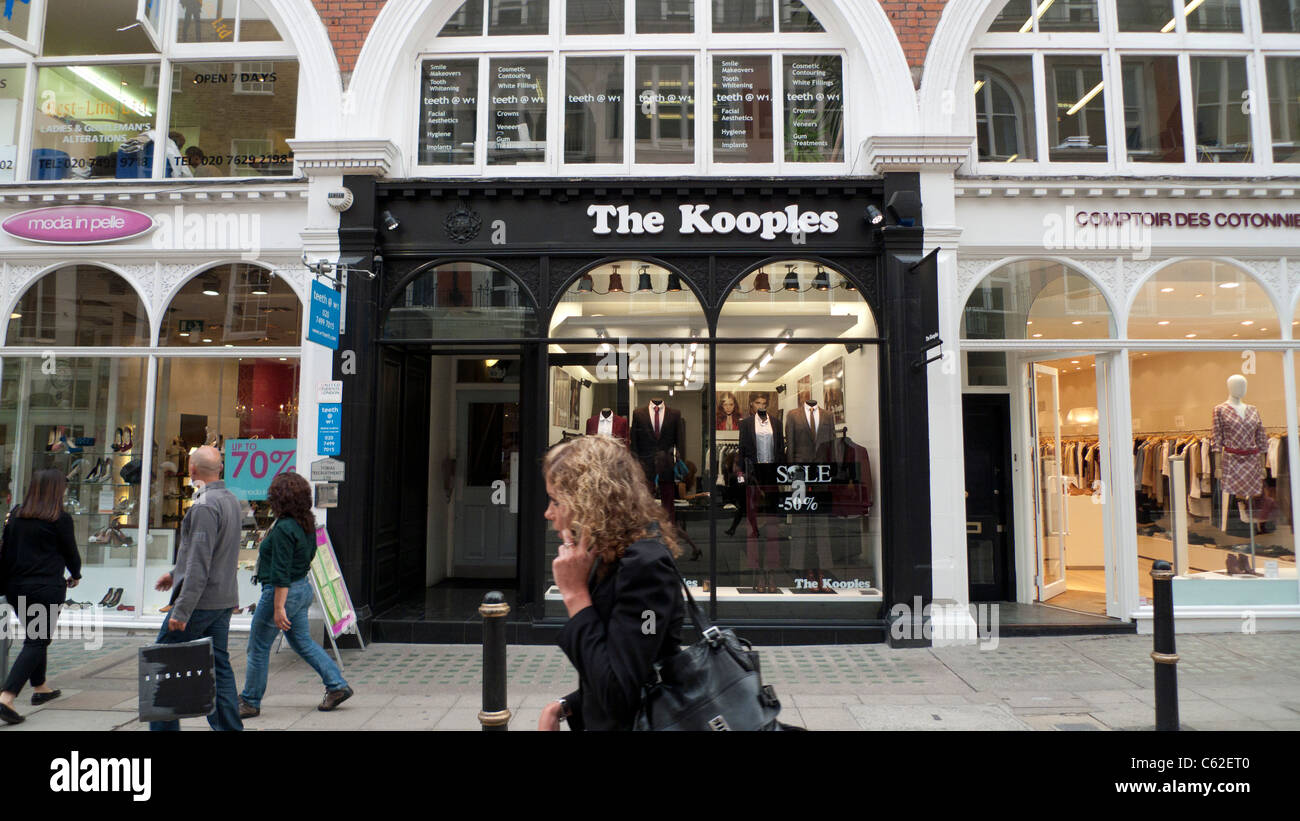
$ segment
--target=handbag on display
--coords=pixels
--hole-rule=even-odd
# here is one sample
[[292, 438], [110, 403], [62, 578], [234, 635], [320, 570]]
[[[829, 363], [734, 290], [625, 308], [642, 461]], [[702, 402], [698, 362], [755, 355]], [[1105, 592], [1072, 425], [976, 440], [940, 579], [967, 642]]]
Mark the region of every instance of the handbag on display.
[[141, 722], [178, 720], [182, 718], [208, 716], [215, 708], [214, 656], [211, 637], [194, 641], [181, 643], [155, 644], [140, 648], [138, 655], [139, 665], [139, 718]]
[[641, 705], [633, 725], [635, 731], [771, 731], [783, 729], [777, 720], [780, 704], [771, 686], [762, 684], [758, 655], [749, 642], [736, 636], [734, 632], [711, 624], [695, 601], [688, 586], [677, 570], [695, 625], [702, 629], [703, 639], [653, 666], [657, 680], [643, 687]]
[[120, 478], [126, 483], [130, 485], [136, 485], [140, 484], [142, 469], [142, 458], [134, 458], [125, 464], [119, 471]]

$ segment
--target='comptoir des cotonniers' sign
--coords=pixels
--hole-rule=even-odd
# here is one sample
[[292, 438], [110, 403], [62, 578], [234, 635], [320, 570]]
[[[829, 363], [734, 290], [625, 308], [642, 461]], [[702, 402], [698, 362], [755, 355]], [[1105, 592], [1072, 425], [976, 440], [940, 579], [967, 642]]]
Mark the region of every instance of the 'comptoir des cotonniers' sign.
[[[779, 210], [734, 212], [722, 210], [714, 211], [706, 204], [683, 204], [678, 206], [679, 219], [677, 231], [681, 234], [728, 234], [734, 232], [757, 235], [763, 240], [772, 240], [782, 234], [835, 233], [839, 228], [837, 211], [803, 211], [796, 203]], [[662, 211], [634, 211], [628, 205], [594, 204], [587, 208], [587, 216], [594, 218], [593, 233], [601, 235], [612, 234], [661, 234], [665, 227], [666, 217]]]

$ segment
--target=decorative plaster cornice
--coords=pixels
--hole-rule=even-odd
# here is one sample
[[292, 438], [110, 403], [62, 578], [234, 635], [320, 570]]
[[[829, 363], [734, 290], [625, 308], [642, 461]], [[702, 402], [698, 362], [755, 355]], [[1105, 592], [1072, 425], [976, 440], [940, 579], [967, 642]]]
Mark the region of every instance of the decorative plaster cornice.
[[1091, 198], [1106, 197], [1133, 200], [1135, 207], [1145, 198], [1230, 199], [1244, 200], [1271, 198], [1294, 198], [1300, 190], [1294, 178], [1272, 180], [1268, 179], [1126, 178], [1064, 178], [1018, 177], [1014, 178], [960, 177], [954, 181], [954, 195], [959, 198], [1006, 197], [1040, 198], [1045, 197], [1074, 198]]
[[90, 184], [46, 183], [0, 185], [0, 207], [17, 207], [25, 209], [64, 205], [170, 206], [183, 202], [217, 205], [255, 205], [295, 201], [307, 198], [307, 181], [299, 179], [287, 179], [280, 181], [264, 182], [260, 180], [247, 182], [225, 181], [212, 183], [188, 180], [184, 182], [154, 181], [141, 184], [121, 182]]
[[288, 140], [294, 151], [295, 159], [308, 177], [345, 174], [387, 177], [401, 175], [401, 154], [395, 143], [387, 139], [301, 140]]
[[868, 138], [865, 144], [866, 163], [875, 173], [919, 171], [954, 170], [967, 160], [973, 141], [973, 137], [948, 135], [878, 135]]

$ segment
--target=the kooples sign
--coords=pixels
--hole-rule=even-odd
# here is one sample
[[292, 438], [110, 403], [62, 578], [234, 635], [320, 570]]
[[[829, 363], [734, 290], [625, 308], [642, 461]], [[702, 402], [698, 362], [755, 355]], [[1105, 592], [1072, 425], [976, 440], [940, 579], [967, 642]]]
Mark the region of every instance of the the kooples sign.
[[1079, 211], [1074, 214], [1075, 225], [1081, 226], [1113, 227], [1138, 226], [1153, 228], [1300, 228], [1300, 213], [1270, 212], [1168, 212], [1146, 211]]
[[[680, 234], [738, 234], [755, 235], [764, 240], [773, 240], [782, 235], [833, 234], [839, 230], [839, 213], [835, 211], [806, 211], [796, 204], [787, 205], [782, 209], [759, 212], [750, 210], [742, 211], [714, 210], [709, 204], [692, 204], [678, 205], [676, 232]], [[591, 232], [600, 235], [616, 234], [623, 235], [661, 234], [666, 228], [666, 216], [661, 210], [637, 211], [627, 205], [593, 204], [587, 208], [587, 215], [595, 220]]]

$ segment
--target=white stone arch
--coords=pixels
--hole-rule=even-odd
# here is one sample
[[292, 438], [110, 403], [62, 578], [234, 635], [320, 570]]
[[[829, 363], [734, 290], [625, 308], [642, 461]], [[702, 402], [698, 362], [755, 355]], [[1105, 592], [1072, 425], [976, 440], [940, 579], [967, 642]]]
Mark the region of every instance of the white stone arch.
[[[0, 337], [0, 346], [9, 347], [2, 344], [8, 338], [8, 329], [9, 317], [22, 297], [43, 277], [58, 269], [74, 265], [99, 267], [110, 271], [118, 276], [131, 287], [143, 306], [151, 330], [150, 345], [153, 339], [152, 332], [155, 311], [148, 294], [139, 280], [120, 265], [93, 259], [62, 259], [52, 263], [29, 266], [7, 266], [7, 270], [12, 277], [9, 282], [9, 290], [2, 305], [4, 320], [3, 333]], [[16, 269], [20, 272], [16, 277], [12, 275]]]
[[286, 41], [293, 46], [299, 66], [298, 111], [294, 139], [333, 139], [340, 133], [342, 118], [342, 83], [338, 64], [327, 29], [311, 0], [261, 0], [261, 6]]
[[1001, 257], [990, 261], [960, 290], [957, 308], [958, 334], [962, 325], [966, 306], [974, 292], [992, 273], [1012, 263], [1030, 261], [1045, 261], [1059, 264], [1084, 277], [1103, 296], [1115, 326], [1115, 334], [1112, 338], [1121, 338], [1126, 329], [1126, 318], [1123, 325], [1116, 305], [1121, 304], [1121, 300], [1094, 271], [1085, 262], [1072, 258], [1047, 254], [1023, 254], [1025, 255]]
[[1134, 281], [1125, 297], [1123, 323], [1123, 338], [1128, 339], [1128, 327], [1134, 306], [1143, 286], [1162, 271], [1176, 264], [1192, 261], [1210, 261], [1230, 265], [1238, 269], [1262, 289], [1269, 301], [1275, 316], [1279, 322], [1279, 338], [1285, 338], [1291, 322], [1291, 316], [1282, 314], [1281, 309], [1286, 297], [1275, 284], [1271, 283], [1255, 267], [1236, 258], [1212, 255], [1189, 255], [1163, 259], [1153, 265]]
[[[409, 111], [417, 99], [419, 77], [415, 67], [415, 58], [465, 0], [392, 0], [379, 12], [361, 50], [347, 93], [348, 104], [343, 135], [352, 139], [388, 139], [405, 148], [410, 136], [406, 134]], [[850, 114], [856, 143], [864, 144], [866, 136], [916, 133], [918, 122], [916, 95], [907, 61], [890, 20], [876, 0], [805, 0], [807, 6], [828, 31], [839, 33], [847, 50], [845, 88], [871, 88], [876, 96], [870, 105], [855, 105]], [[862, 144], [845, 145], [846, 161], [855, 165], [861, 160]], [[405, 173], [395, 168], [394, 177]]]
[[973, 113], [973, 95], [961, 93], [961, 89], [970, 89], [973, 84], [973, 71], [968, 58], [973, 39], [985, 32], [1007, 0], [948, 0], [927, 51], [919, 97], [923, 133], [969, 135], [974, 142]]
[[261, 268], [287, 283], [297, 299], [305, 317], [307, 310], [303, 278], [297, 275], [297, 269], [286, 269], [264, 260], [248, 260], [235, 256], [208, 260], [201, 263], [176, 266], [173, 269], [182, 270], [183, 274], [174, 280], [163, 273], [160, 283], [160, 292], [157, 304], [151, 307], [151, 337], [154, 346], [158, 346], [161, 336], [163, 318], [174, 299], [187, 284], [205, 272], [223, 265], [244, 264]]

